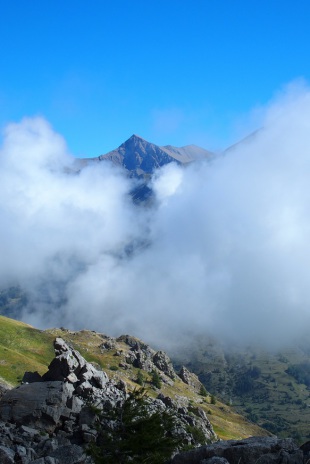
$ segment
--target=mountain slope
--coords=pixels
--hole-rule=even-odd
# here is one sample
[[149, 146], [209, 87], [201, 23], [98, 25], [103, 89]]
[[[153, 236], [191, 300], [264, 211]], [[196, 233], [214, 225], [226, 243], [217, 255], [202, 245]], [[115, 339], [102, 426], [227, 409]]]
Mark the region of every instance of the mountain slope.
[[309, 344], [307, 340], [291, 348], [277, 352], [267, 352], [260, 348], [249, 347], [240, 349], [230, 346], [229, 349], [225, 348], [217, 341], [204, 338], [197, 347], [182, 353], [179, 360], [175, 359], [176, 364], [181, 363], [197, 375], [210, 393], [215, 393], [224, 401], [232, 405], [234, 409], [245, 415], [254, 422], [279, 436], [292, 436], [301, 441], [309, 440], [310, 400], [310, 377]]
[[[37, 371], [43, 375], [54, 356], [53, 349], [53, 340], [59, 336], [81, 353], [87, 361], [92, 362], [104, 369], [112, 379], [124, 381], [130, 390], [139, 386], [137, 382], [139, 374], [142, 374], [144, 386], [149, 396], [156, 397], [159, 392], [173, 399], [184, 402], [191, 408], [201, 407], [207, 415], [215, 431], [220, 438], [243, 438], [252, 435], [265, 435], [264, 431], [235, 412], [228, 406], [218, 401], [211, 400], [211, 395], [201, 396], [199, 389], [200, 382], [189, 372], [188, 384], [170, 370], [169, 359], [163, 352], [156, 352], [139, 340], [129, 336], [122, 336], [116, 339], [96, 332], [83, 330], [75, 332], [64, 329], [53, 329], [42, 331], [36, 329], [26, 324], [0, 316], [0, 378], [14, 385], [19, 383], [25, 371]], [[154, 362], [161, 379], [161, 389], [154, 388], [152, 371]], [[137, 361], [130, 362], [130, 358]]]

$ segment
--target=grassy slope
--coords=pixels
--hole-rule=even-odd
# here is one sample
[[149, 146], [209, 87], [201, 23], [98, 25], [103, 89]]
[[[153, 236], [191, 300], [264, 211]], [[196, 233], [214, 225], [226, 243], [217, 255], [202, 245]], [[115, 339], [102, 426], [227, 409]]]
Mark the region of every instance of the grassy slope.
[[0, 318], [0, 377], [15, 386], [22, 378], [25, 371], [37, 371], [41, 374], [46, 373], [46, 368], [54, 356], [54, 352], [52, 343], [53, 337], [30, 326], [21, 322], [2, 316]]
[[[42, 374], [46, 371], [48, 365], [54, 356], [52, 343], [56, 336], [62, 337], [81, 353], [88, 361], [93, 362], [102, 367], [107, 373], [110, 378], [125, 380], [129, 388], [134, 388], [138, 386], [135, 381], [139, 370], [132, 367], [127, 370], [120, 368], [119, 364], [130, 347], [124, 343], [118, 343], [116, 349], [106, 350], [99, 349], [104, 336], [95, 332], [87, 331], [73, 332], [60, 329], [53, 329], [45, 331], [41, 331], [21, 322], [0, 316], [0, 377], [15, 386], [19, 383], [25, 371], [37, 371]], [[164, 394], [173, 398], [187, 398], [193, 408], [198, 406], [204, 409], [218, 436], [223, 439], [243, 438], [253, 435], [261, 435], [265, 433], [260, 428], [246, 420], [242, 416], [237, 414], [229, 407], [219, 401], [214, 405], [210, 403], [210, 396], [203, 398], [177, 378], [173, 386], [163, 383], [161, 390]], [[144, 372], [145, 386], [151, 396], [157, 396], [158, 392], [151, 386], [149, 373]], [[123, 352], [121, 356], [116, 355], [116, 351]]]

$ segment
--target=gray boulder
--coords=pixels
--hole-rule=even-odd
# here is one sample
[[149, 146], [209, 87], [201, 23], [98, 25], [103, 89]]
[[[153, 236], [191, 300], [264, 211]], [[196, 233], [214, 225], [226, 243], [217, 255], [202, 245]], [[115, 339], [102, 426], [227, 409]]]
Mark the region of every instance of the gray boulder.
[[1, 464], [14, 464], [15, 460], [14, 459], [15, 453], [10, 449], [4, 446], [1, 446], [0, 444], [0, 460]]
[[24, 424], [36, 427], [49, 432], [53, 431], [58, 424], [61, 417], [67, 417], [71, 414], [67, 406], [67, 401], [72, 395], [73, 388], [69, 384], [57, 381], [55, 382], [39, 382], [28, 384], [24, 384], [17, 388], [8, 391], [4, 394], [0, 403], [0, 416], [3, 421], [9, 422], [13, 422], [17, 424]]
[[73, 464], [84, 463], [86, 458], [86, 456], [85, 452], [82, 447], [74, 444], [73, 445], [61, 446], [51, 452], [50, 456], [56, 459], [57, 464]]
[[282, 439], [275, 437], [251, 437], [247, 439], [238, 441], [236, 440], [223, 441], [215, 443], [211, 445], [205, 446], [183, 453], [177, 454], [170, 462], [170, 464], [211, 464], [210, 460], [216, 457], [225, 459], [230, 464], [269, 464], [273, 463], [280, 464], [303, 464], [303, 452], [297, 446], [292, 439]]

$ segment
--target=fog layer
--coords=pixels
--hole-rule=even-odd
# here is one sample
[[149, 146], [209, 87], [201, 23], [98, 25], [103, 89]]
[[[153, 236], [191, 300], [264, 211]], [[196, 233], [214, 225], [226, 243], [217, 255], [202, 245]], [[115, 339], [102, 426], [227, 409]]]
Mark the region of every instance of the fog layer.
[[6, 127], [0, 155], [0, 288], [18, 284], [27, 292], [28, 304], [24, 309], [23, 319], [39, 327], [64, 326], [73, 329], [87, 328], [115, 335], [130, 333], [157, 345], [166, 347], [181, 343], [188, 337], [204, 334], [246, 343], [254, 341], [270, 345], [287, 342], [300, 335], [310, 321], [310, 92], [305, 88], [289, 90], [266, 108], [262, 129], [209, 163], [197, 163], [185, 168], [169, 165], [156, 172], [152, 181], [157, 200], [154, 206], [147, 208], [134, 206], [129, 194], [133, 184], [122, 172], [105, 163], [95, 163], [77, 173], [74, 158], [68, 153], [64, 140], [41, 118], [26, 119]]

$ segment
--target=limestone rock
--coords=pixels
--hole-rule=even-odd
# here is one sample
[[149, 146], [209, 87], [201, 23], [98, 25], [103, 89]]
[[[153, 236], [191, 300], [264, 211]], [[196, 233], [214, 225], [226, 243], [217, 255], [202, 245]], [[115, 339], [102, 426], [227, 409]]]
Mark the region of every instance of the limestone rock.
[[176, 376], [170, 359], [167, 355], [167, 354], [162, 351], [158, 351], [153, 357], [153, 362], [158, 369], [159, 369], [170, 378], [175, 379]]
[[51, 431], [56, 427], [62, 415], [66, 414], [67, 409], [66, 404], [68, 399], [72, 394], [72, 392], [67, 384], [58, 381], [56, 382], [38, 382], [29, 384], [25, 384], [15, 389], [8, 391], [3, 397], [0, 403], [0, 416], [2, 420], [19, 424], [25, 424], [33, 426], [39, 426], [42, 430]]
[[192, 387], [195, 392], [199, 393], [201, 389], [202, 385], [197, 376], [186, 369], [186, 367], [182, 366], [178, 375], [180, 377], [183, 382]]
[[[238, 464], [242, 463], [251, 464], [269, 464], [273, 463], [282, 464], [303, 464], [303, 452], [297, 446], [292, 439], [282, 439], [275, 437], [251, 437], [247, 439], [238, 441], [236, 440], [223, 441], [215, 443], [192, 450], [188, 452], [177, 454], [174, 458], [170, 460], [170, 464], [211, 464], [220, 463]], [[214, 460], [221, 457], [222, 461]]]
[[115, 339], [111, 337], [107, 337], [106, 341], [105, 341], [98, 347], [102, 350], [111, 350], [116, 348], [116, 341]]
[[0, 462], [3, 464], [14, 464], [15, 460], [14, 459], [15, 453], [10, 449], [4, 446], [1, 446], [0, 444]]

